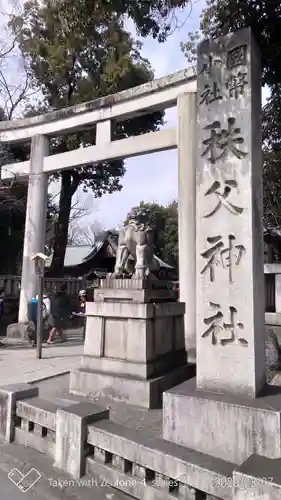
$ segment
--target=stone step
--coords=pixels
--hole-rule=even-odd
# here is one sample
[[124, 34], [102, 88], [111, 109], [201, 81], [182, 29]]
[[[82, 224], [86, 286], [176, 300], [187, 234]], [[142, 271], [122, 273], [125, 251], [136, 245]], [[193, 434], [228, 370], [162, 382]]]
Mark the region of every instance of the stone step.
[[120, 373], [105, 372], [82, 367], [72, 370], [70, 374], [70, 393], [92, 397], [93, 395], [109, 397], [111, 399], [147, 409], [158, 409], [162, 407], [162, 394], [167, 390], [182, 383], [184, 381], [194, 377], [195, 373], [195, 365], [191, 364], [184, 364], [158, 377], [147, 379]]

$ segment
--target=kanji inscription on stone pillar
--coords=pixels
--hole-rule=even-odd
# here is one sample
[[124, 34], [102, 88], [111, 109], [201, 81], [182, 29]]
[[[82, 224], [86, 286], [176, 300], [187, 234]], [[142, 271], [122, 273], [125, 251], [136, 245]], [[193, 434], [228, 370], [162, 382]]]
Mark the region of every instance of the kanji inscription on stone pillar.
[[261, 98], [261, 77], [259, 52], [250, 29], [246, 28], [234, 34], [214, 40], [203, 41], [198, 48], [198, 70], [197, 99], [198, 121], [197, 198], [196, 232], [197, 231], [197, 386], [200, 389], [255, 397], [265, 384], [265, 358], [264, 337], [265, 333], [262, 210]]

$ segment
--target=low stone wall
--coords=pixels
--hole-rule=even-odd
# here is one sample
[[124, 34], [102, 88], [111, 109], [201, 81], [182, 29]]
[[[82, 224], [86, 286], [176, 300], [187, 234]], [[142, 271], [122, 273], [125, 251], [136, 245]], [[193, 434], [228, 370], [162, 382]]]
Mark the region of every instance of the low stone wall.
[[16, 443], [31, 447], [42, 453], [47, 453], [51, 458], [55, 458], [55, 453], [56, 449], [55, 445], [56, 441], [56, 413], [57, 407], [50, 402], [42, 400], [39, 398], [35, 397], [33, 398], [22, 401], [18, 401], [16, 405], [16, 411], [14, 439]]
[[232, 488], [227, 485], [232, 476], [234, 465], [225, 461], [209, 457], [161, 439], [150, 438], [144, 434], [117, 424], [108, 420], [103, 420], [95, 424], [88, 426], [88, 443], [91, 447], [90, 454], [87, 458], [86, 472], [90, 474], [93, 471], [108, 479], [109, 484], [113, 484], [117, 488], [141, 500], [146, 497], [144, 489], [151, 489], [150, 499], [194, 499], [205, 498], [203, 494], [214, 495], [219, 498], [227, 500], [232, 498]]
[[19, 443], [49, 455], [57, 467], [76, 479], [86, 475], [100, 475], [102, 484], [112, 486], [140, 500], [152, 499], [157, 500], [248, 500], [252, 498], [256, 500], [281, 500], [281, 459], [273, 460], [253, 455], [239, 467], [229, 462], [200, 453], [161, 439], [152, 438], [141, 432], [124, 427], [109, 420], [109, 412], [90, 402], [80, 402], [68, 400], [58, 405], [43, 400], [38, 397], [38, 389], [25, 384], [18, 384], [0, 388], [0, 437], [6, 441]]

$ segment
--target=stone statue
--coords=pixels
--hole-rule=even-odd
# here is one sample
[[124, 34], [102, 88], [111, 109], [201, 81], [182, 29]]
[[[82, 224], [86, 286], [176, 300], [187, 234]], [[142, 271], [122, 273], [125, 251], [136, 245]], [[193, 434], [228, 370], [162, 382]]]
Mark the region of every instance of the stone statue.
[[[153, 254], [153, 248], [154, 230], [147, 222], [148, 209], [142, 208], [132, 209], [128, 222], [119, 232], [118, 247], [116, 257], [116, 262], [114, 272], [111, 277], [119, 278], [125, 275], [131, 275], [133, 278], [138, 279], [148, 278], [151, 274], [155, 275], [159, 272], [160, 268], [159, 262], [155, 258]], [[135, 265], [133, 270], [132, 267], [130, 256], [133, 258]]]

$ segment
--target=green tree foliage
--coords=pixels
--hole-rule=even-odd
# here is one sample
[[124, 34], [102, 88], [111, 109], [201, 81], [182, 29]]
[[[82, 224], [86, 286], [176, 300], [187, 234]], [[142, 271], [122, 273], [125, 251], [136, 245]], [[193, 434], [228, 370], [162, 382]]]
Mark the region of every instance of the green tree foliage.
[[[191, 4], [192, 0], [108, 0], [101, 0], [98, 4], [109, 13], [118, 13], [122, 20], [126, 19], [126, 15], [133, 21], [136, 27], [138, 34], [146, 38], [149, 35], [161, 42], [165, 41], [177, 23], [176, 14], [176, 9], [184, 9], [187, 5]], [[96, 0], [87, 0], [83, 3], [88, 8], [90, 14], [93, 5], [98, 3]]]
[[200, 30], [190, 34], [187, 42], [182, 44], [182, 48], [189, 62], [195, 62], [196, 56], [196, 46], [201, 37], [218, 37], [250, 25], [261, 52], [262, 68], [262, 85], [267, 85], [270, 91], [270, 97], [263, 109], [264, 193], [264, 222], [266, 227], [281, 227], [281, 133], [281, 68], [280, 61], [281, 41], [280, 37], [281, 23], [281, 5], [280, 0], [261, 0], [257, 1], [243, 0], [208, 0], [206, 9], [202, 13]]
[[17, 274], [20, 262], [22, 251], [24, 233], [26, 196], [27, 188], [22, 184], [15, 183], [11, 186], [0, 186], [0, 238], [3, 243], [0, 247], [0, 274]]
[[142, 201], [137, 207], [133, 207], [126, 217], [125, 224], [127, 224], [132, 215], [135, 217], [137, 213], [137, 220], [153, 228], [154, 232], [154, 253], [165, 262], [178, 269], [178, 203], [175, 201], [166, 206], [160, 205], [156, 203], [146, 203]]
[[[21, 183], [15, 178], [5, 182], [0, 182], [0, 238], [3, 243], [0, 248], [0, 272], [3, 274], [17, 274], [22, 253], [25, 219], [25, 214], [27, 194], [27, 188], [25, 184]], [[5, 172], [5, 164], [27, 160], [27, 151], [25, 147], [21, 145], [0, 145], [0, 159], [1, 171]], [[5, 121], [6, 117], [4, 111], [0, 108], [1, 119]]]
[[[27, 183], [19, 181], [17, 179], [6, 185], [0, 185], [0, 239], [3, 243], [0, 247], [0, 274], [21, 274], [22, 254], [24, 239], [24, 235], [27, 195]], [[47, 228], [51, 225], [55, 209], [49, 197], [47, 208]]]
[[[42, 91], [42, 101], [34, 108], [28, 111], [32, 114], [58, 109], [97, 98], [129, 88], [152, 80], [154, 76], [148, 61], [142, 58], [140, 52], [141, 44], [135, 42], [125, 28], [128, 16], [133, 20], [140, 34], [144, 36], [151, 35], [163, 42], [170, 32], [172, 17], [176, 8], [185, 6], [190, 0], [136, 0], [46, 0], [40, 1], [32, 0], [25, 3], [23, 15], [13, 17], [11, 25], [15, 32], [21, 32], [20, 47], [30, 66], [30, 76], [34, 86]], [[120, 179], [125, 173], [123, 160], [66, 171], [56, 176], [61, 178], [61, 189], [59, 205], [59, 215], [57, 220], [52, 264], [53, 272], [60, 272], [63, 266], [72, 196], [81, 184], [84, 190], [91, 189], [96, 197], [121, 189]], [[162, 121], [163, 113], [155, 113], [114, 125], [112, 133], [115, 139], [157, 130]], [[75, 149], [81, 145], [87, 146], [95, 143], [95, 130], [54, 139], [51, 148], [53, 153]]]
[[177, 201], [174, 201], [164, 208], [166, 215], [166, 220], [164, 232], [163, 237], [164, 242], [162, 256], [161, 258], [166, 262], [173, 266], [178, 271], [178, 205]]
[[[22, 257], [26, 211], [27, 193], [27, 182], [15, 176], [11, 179], [0, 181], [0, 240], [5, 243], [0, 247], [0, 273], [5, 274], [21, 274]], [[0, 168], [2, 173], [5, 173], [5, 166], [8, 164], [25, 161], [29, 159], [30, 151], [30, 145], [25, 144], [0, 144]], [[50, 195], [47, 201], [47, 211], [46, 220], [47, 230], [51, 225], [56, 212], [56, 208]], [[3, 122], [9, 118], [0, 107], [0, 118]]]

